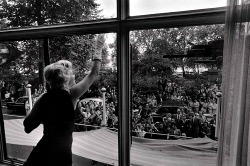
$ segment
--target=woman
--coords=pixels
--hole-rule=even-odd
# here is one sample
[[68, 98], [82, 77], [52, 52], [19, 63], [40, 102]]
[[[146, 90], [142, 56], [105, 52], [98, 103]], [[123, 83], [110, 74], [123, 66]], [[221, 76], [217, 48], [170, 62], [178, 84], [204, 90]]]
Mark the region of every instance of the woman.
[[44, 74], [46, 82], [49, 86], [47, 92], [40, 96], [37, 100], [29, 115], [25, 118], [24, 122], [25, 132], [29, 133], [42, 123], [44, 127], [43, 136], [31, 153], [24, 166], [72, 166], [72, 143], [73, 139], [72, 135], [74, 127], [74, 111], [77, 104], [78, 98], [84, 94], [92, 84], [97, 77], [101, 66], [101, 54], [104, 43], [104, 35], [98, 35], [95, 47], [95, 53], [93, 57], [93, 65], [90, 72], [83, 80], [76, 84], [72, 70], [72, 66], [71, 62], [65, 60], [61, 60], [45, 67]]

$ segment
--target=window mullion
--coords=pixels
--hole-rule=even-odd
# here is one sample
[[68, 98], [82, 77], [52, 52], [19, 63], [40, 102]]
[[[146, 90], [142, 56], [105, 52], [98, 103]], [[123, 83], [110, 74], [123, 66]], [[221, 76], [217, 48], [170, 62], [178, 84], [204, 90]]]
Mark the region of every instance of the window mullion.
[[[0, 138], [0, 161], [3, 162], [7, 157], [7, 152], [6, 143], [5, 130], [4, 123], [3, 114], [1, 113], [0, 116], [0, 135], [1, 133]], [[1, 111], [2, 113], [3, 112], [2, 101], [1, 95], [0, 97], [0, 107]]]
[[119, 21], [119, 28], [117, 36], [117, 57], [118, 79], [118, 119], [119, 124], [118, 137], [118, 158], [119, 166], [126, 166], [130, 165], [130, 153], [131, 141], [130, 126], [131, 94], [130, 90], [131, 86], [130, 71], [130, 66], [131, 62], [129, 52], [129, 31], [127, 27], [122, 23], [125, 20], [129, 17], [129, 0], [117, 0], [117, 13]]

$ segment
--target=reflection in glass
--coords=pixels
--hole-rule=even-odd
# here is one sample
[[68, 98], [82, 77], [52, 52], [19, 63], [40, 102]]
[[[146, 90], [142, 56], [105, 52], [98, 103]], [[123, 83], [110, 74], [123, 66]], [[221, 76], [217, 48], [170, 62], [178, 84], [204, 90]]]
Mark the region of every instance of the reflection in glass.
[[[221, 99], [215, 95], [221, 90], [221, 78], [223, 49], [224, 25], [207, 25], [205, 26], [200, 26], [160, 29], [139, 30], [130, 32], [130, 45], [132, 57], [132, 125], [133, 141], [131, 151], [131, 156], [132, 164], [137, 165], [170, 165], [171, 162], [177, 165], [216, 165], [217, 138], [216, 127], [216, 121], [217, 105]], [[205, 156], [206, 153], [207, 158], [199, 156]]]
[[178, 0], [130, 0], [130, 16], [142, 15], [151, 14], [161, 13], [170, 12], [185, 11], [189, 10], [202, 9], [220, 7], [226, 6], [226, 0]]

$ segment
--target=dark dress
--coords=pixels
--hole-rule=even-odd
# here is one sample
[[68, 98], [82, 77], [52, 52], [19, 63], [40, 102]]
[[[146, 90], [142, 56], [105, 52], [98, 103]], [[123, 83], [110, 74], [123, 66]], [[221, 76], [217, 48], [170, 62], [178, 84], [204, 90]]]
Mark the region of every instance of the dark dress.
[[70, 95], [67, 91], [59, 89], [54, 89], [56, 90], [51, 90], [43, 95], [38, 103], [38, 109], [33, 112], [32, 109], [31, 115], [27, 117], [24, 121], [25, 131], [29, 133], [34, 129], [41, 123], [43, 123], [44, 129], [43, 136], [31, 153], [26, 162], [23, 166], [72, 166], [72, 143], [73, 139], [72, 135], [74, 126], [74, 107]]

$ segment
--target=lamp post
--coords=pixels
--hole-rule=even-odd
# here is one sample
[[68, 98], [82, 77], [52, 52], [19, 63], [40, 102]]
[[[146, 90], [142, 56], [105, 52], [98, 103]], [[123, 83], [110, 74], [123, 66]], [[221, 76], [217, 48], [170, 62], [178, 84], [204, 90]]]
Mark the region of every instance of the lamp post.
[[216, 121], [215, 136], [215, 138], [218, 138], [219, 137], [219, 133], [221, 124], [221, 100], [222, 94], [219, 90], [216, 94], [217, 98], [217, 106]]
[[31, 89], [32, 85], [31, 84], [27, 84], [26, 86], [28, 93], [28, 95], [29, 107], [26, 111], [26, 115], [28, 115], [32, 108], [32, 102]]
[[103, 87], [101, 90], [103, 97], [103, 118], [102, 125], [105, 126], [106, 126], [106, 112], [105, 99], [106, 88]]

